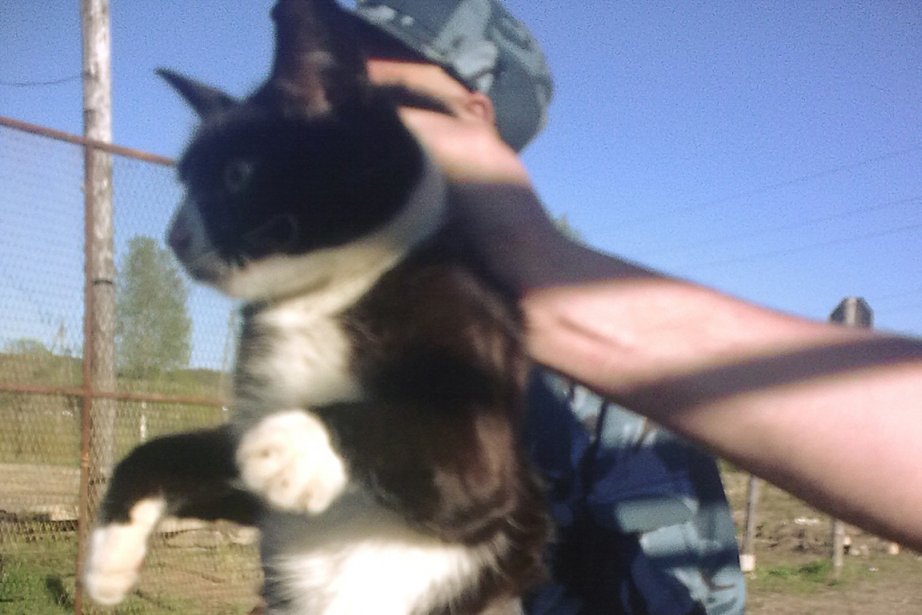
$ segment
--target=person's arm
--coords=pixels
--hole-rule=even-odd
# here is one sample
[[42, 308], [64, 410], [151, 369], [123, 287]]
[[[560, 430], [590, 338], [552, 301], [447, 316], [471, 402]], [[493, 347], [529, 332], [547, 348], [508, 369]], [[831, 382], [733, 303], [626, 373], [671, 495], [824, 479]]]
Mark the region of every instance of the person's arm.
[[[620, 403], [704, 445], [725, 458], [769, 480], [836, 516], [919, 549], [922, 543], [922, 343], [793, 318], [574, 247], [557, 247], [558, 254], [574, 251], [567, 259], [553, 260], [555, 281], [549, 286], [541, 277], [520, 279], [531, 356]], [[548, 262], [546, 250], [538, 249], [529, 258]]]
[[526, 318], [529, 349], [534, 359], [641, 413], [836, 516], [914, 548], [922, 549], [922, 341], [814, 322], [781, 314], [586, 248], [564, 238], [545, 215], [515, 154], [484, 132], [428, 113], [408, 118], [453, 181], [456, 212], [467, 223], [477, 251], [498, 277], [519, 294]]

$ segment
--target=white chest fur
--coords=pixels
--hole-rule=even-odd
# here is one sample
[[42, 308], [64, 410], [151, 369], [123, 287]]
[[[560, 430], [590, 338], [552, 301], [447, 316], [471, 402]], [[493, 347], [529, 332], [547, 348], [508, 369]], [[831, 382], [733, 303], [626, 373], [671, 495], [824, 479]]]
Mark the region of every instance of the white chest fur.
[[288, 304], [270, 309], [257, 317], [261, 337], [248, 352], [245, 363], [241, 365], [237, 399], [238, 421], [251, 422], [267, 414], [287, 408], [300, 407], [307, 409], [335, 402], [356, 401], [362, 399], [362, 389], [349, 370], [352, 349], [348, 338], [337, 318], [325, 315], [313, 317], [297, 299]]
[[[314, 407], [335, 402], [357, 401], [363, 398], [363, 391], [349, 371], [351, 345], [338, 316], [368, 291], [382, 275], [401, 260], [413, 247], [436, 231], [443, 223], [446, 205], [444, 180], [428, 159], [421, 180], [404, 207], [390, 222], [368, 235], [339, 246], [319, 250], [297, 257], [275, 257], [252, 263], [229, 275], [226, 284], [236, 289], [232, 294], [247, 298], [268, 300], [271, 304], [253, 316], [261, 337], [239, 370], [242, 375], [236, 395], [238, 421], [245, 425], [277, 410], [294, 407]], [[252, 388], [255, 383], [265, 384], [258, 390]], [[266, 292], [265, 285], [272, 286], [272, 292]], [[271, 297], [288, 297], [277, 301]]]
[[481, 568], [494, 560], [493, 545], [475, 547], [446, 543], [410, 529], [400, 517], [376, 504], [365, 493], [353, 492], [342, 498], [322, 515], [311, 518], [274, 512], [267, 517], [263, 525], [262, 553], [270, 588], [283, 593], [269, 596], [282, 604], [269, 611], [274, 615], [314, 614], [331, 615], [353, 615], [357, 613], [374, 613], [382, 615], [404, 615], [427, 612], [433, 605], [446, 603], [476, 582], [476, 576]]

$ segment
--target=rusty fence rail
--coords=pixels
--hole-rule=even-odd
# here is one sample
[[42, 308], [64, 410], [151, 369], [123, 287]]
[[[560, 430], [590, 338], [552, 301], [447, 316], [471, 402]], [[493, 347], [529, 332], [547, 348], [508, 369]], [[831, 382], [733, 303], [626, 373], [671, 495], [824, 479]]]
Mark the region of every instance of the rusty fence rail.
[[[204, 290], [187, 287], [186, 309], [192, 350], [189, 365], [139, 374], [123, 369], [119, 345], [115, 345], [113, 385], [102, 389], [91, 379], [94, 331], [91, 269], [85, 265], [97, 240], [86, 221], [87, 212], [84, 164], [90, 150], [105, 152], [112, 157], [113, 245], [116, 270], [123, 266], [132, 238], [151, 237], [164, 249], [160, 240], [179, 195], [171, 159], [84, 138], [0, 116], [0, 225], [5, 239], [0, 243], [0, 424], [0, 613], [90, 613], [95, 608], [83, 601], [76, 581], [96, 507], [91, 494], [103, 488], [113, 462], [139, 443], [161, 434], [217, 424], [226, 418], [222, 402], [234, 326], [231, 304]], [[165, 523], [153, 545], [140, 586], [118, 613], [247, 613], [255, 604], [259, 578], [252, 536], [239, 528], [218, 524]], [[104, 453], [91, 446], [97, 422], [105, 412], [111, 415]], [[113, 281], [117, 295], [120, 281], [117, 273]]]

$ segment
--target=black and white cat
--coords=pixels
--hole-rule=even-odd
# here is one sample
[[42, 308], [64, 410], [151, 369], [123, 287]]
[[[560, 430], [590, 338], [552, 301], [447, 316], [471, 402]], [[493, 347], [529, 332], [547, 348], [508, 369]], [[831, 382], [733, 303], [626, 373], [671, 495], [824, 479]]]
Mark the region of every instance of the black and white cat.
[[150, 533], [164, 515], [233, 520], [260, 526], [267, 609], [274, 614], [419, 614], [518, 613], [518, 597], [543, 576], [542, 553], [549, 529], [542, 494], [518, 440], [526, 366], [514, 304], [492, 288], [459, 246], [445, 211], [446, 187], [438, 171], [400, 121], [389, 93], [369, 85], [355, 41], [346, 36], [352, 20], [331, 0], [281, 0], [273, 11], [277, 33], [275, 62], [269, 80], [244, 102], [170, 72], [163, 74], [203, 119], [178, 168], [187, 193], [169, 231], [169, 242], [190, 275], [246, 302], [234, 385], [234, 418], [229, 426], [155, 440], [137, 449], [117, 466], [95, 528], [82, 582], [92, 598], [107, 605], [120, 602], [136, 582]]

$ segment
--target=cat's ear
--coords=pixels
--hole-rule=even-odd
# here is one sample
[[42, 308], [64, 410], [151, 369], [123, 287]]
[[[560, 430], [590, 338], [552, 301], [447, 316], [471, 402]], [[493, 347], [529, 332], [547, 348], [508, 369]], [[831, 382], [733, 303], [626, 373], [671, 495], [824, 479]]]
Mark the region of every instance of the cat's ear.
[[170, 70], [161, 68], [156, 70], [157, 74], [166, 80], [186, 101], [196, 112], [203, 119], [207, 117], [227, 110], [237, 105], [239, 101], [224, 92], [215, 88], [201, 83]]
[[286, 101], [311, 114], [323, 114], [340, 105], [354, 100], [367, 90], [367, 77], [364, 60], [360, 51], [353, 17], [349, 15], [332, 0], [279, 0], [272, 11], [276, 32], [276, 50], [271, 74], [267, 84], [286, 97]]

